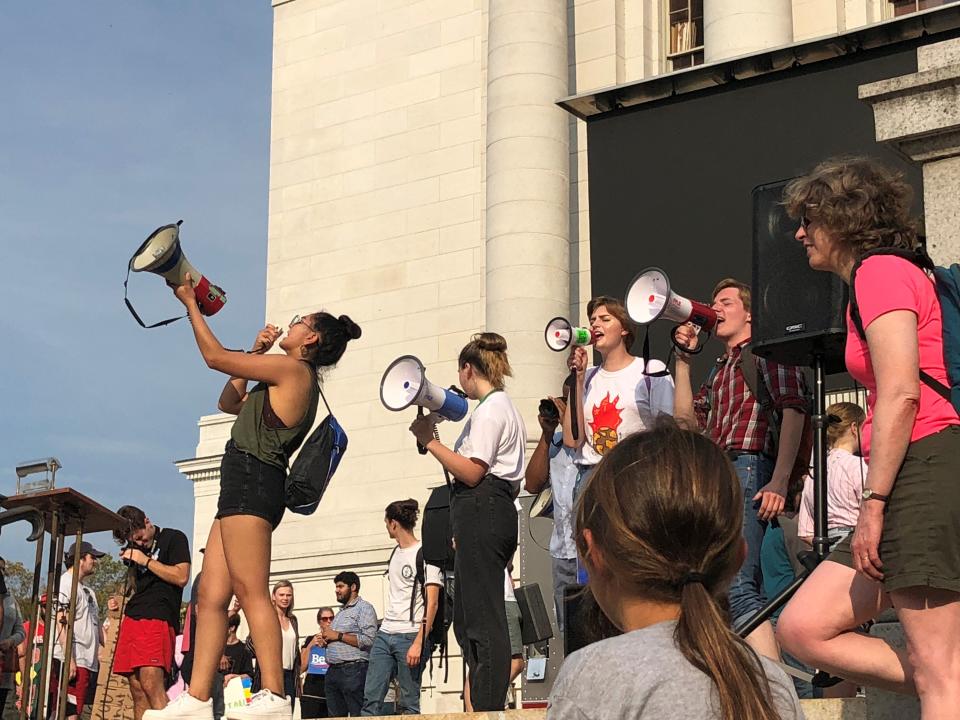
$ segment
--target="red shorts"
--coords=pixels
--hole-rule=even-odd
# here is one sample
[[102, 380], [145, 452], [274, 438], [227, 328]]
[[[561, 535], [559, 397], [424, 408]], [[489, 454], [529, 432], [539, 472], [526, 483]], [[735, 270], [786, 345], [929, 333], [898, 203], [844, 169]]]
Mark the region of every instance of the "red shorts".
[[[66, 716], [81, 715], [88, 700], [92, 702], [91, 693], [95, 691], [96, 685], [97, 672], [78, 666], [73, 680], [69, 682], [67, 690], [67, 705]], [[61, 662], [55, 659], [53, 672], [50, 683], [50, 694], [49, 707], [56, 707], [59, 699], [59, 678]]]
[[136, 619], [124, 616], [121, 623], [113, 664], [113, 673], [128, 675], [141, 667], [159, 667], [169, 674], [171, 670], [175, 643], [175, 635], [173, 627], [165, 621], [156, 619]]

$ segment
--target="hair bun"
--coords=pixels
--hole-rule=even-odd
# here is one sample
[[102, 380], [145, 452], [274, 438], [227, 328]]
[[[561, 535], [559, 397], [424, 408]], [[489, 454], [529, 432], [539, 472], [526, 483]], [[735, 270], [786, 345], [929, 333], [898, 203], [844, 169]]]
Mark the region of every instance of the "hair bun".
[[489, 332], [485, 332], [474, 336], [478, 347], [482, 350], [496, 352], [506, 352], [507, 348], [507, 343], [504, 337], [497, 333]]
[[359, 339], [362, 333], [361, 328], [346, 315], [341, 315], [338, 319], [344, 325], [346, 333], [350, 339]]

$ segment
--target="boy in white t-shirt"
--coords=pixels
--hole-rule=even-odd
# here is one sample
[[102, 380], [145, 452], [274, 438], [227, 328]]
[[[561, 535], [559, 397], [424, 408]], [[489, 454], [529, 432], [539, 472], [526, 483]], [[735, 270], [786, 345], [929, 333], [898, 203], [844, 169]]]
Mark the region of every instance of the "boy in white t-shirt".
[[439, 592], [443, 579], [441, 569], [423, 561], [422, 544], [413, 533], [419, 514], [419, 505], [415, 499], [392, 502], [385, 510], [385, 522], [389, 536], [397, 542], [388, 562], [387, 574], [389, 587], [384, 617], [370, 652], [364, 691], [363, 716], [378, 716], [383, 714], [383, 704], [392, 677], [396, 676], [400, 690], [395, 704], [400, 713], [420, 714], [420, 686], [423, 663], [432, 653], [428, 637], [437, 611]]

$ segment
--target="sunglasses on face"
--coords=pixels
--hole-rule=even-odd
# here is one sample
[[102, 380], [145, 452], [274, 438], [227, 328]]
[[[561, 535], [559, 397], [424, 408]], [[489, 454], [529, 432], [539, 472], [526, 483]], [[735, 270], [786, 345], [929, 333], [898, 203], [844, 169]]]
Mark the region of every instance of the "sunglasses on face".
[[289, 324], [290, 329], [297, 324], [303, 323], [310, 331], [315, 332], [317, 331], [306, 321], [306, 319], [297, 314], [292, 319]]
[[810, 218], [803, 214], [800, 218], [800, 227], [806, 232], [812, 222]]

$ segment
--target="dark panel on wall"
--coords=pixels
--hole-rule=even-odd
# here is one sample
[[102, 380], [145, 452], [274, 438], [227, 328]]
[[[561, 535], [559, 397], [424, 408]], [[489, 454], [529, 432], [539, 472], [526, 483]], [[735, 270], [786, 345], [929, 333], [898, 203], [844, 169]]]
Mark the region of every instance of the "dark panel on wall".
[[[916, 210], [920, 214], [920, 171], [875, 141], [872, 108], [856, 98], [858, 85], [916, 72], [916, 43], [893, 46], [680, 97], [589, 121], [588, 132], [592, 279], [594, 293], [622, 297], [631, 278], [646, 266], [659, 266], [668, 273], [673, 287], [685, 296], [708, 301], [714, 282], [729, 275], [751, 282], [752, 191], [756, 186], [799, 175], [821, 160], [839, 154], [871, 155], [902, 169], [917, 191]], [[653, 323], [654, 355], [665, 358], [669, 348], [668, 322]], [[716, 341], [700, 356], [694, 378], [704, 377], [707, 364], [721, 351]]]

